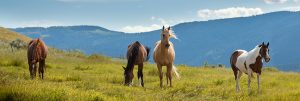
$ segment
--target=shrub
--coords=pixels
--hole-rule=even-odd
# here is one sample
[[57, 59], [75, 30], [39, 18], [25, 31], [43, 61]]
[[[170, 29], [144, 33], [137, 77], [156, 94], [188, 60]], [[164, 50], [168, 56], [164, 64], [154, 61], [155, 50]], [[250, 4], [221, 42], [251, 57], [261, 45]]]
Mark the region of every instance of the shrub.
[[279, 72], [279, 70], [277, 68], [273, 67], [266, 67], [268, 68], [263, 68], [263, 71], [275, 72]]
[[12, 66], [21, 67], [25, 65], [23, 60], [17, 58], [12, 60], [11, 60], [10, 64], [7, 65]]
[[93, 69], [89, 67], [91, 66], [83, 67], [82, 67], [79, 65], [75, 67], [74, 70], [82, 70], [80, 71], [88, 70]]

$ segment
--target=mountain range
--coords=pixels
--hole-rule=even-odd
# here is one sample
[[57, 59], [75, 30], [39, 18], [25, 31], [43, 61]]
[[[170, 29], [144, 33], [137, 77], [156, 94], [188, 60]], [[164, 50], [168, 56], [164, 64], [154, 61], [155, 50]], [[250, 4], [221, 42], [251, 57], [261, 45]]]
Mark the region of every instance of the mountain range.
[[[271, 61], [265, 66], [275, 66], [281, 70], [290, 71], [300, 71], [300, 40], [299, 42], [300, 36], [300, 12], [279, 11], [255, 16], [234, 18], [203, 21], [198, 21], [182, 23], [172, 26], [173, 30], [179, 39], [170, 39], [174, 44], [176, 55], [175, 64], [185, 64], [193, 66], [203, 65], [206, 61], [210, 64], [223, 64], [229, 66], [229, 59], [234, 50], [243, 49], [249, 51], [262, 42], [270, 42], [270, 51]], [[127, 33], [110, 30], [99, 26], [80, 25], [78, 26], [55, 26], [46, 28], [40, 27], [10, 28], [17, 32], [33, 38], [43, 37], [44, 40], [47, 45], [61, 49], [78, 49], [85, 53], [89, 54], [98, 53], [113, 57], [124, 57], [129, 44], [135, 41], [139, 41], [145, 45], [152, 48], [151, 56], [152, 56], [154, 45], [156, 41], [160, 40], [160, 36], [161, 30], [156, 30], [148, 32], [138, 33]]]

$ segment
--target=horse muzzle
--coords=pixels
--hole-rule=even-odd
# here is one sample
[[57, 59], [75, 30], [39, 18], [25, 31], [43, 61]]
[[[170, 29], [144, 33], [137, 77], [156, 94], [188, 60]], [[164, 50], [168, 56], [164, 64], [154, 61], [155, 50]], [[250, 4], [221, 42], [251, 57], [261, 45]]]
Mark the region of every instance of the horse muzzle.
[[130, 82], [128, 83], [124, 83], [125, 86], [131, 86], [133, 84]]
[[267, 62], [267, 64], [270, 60], [270, 58], [265, 58], [265, 62]]

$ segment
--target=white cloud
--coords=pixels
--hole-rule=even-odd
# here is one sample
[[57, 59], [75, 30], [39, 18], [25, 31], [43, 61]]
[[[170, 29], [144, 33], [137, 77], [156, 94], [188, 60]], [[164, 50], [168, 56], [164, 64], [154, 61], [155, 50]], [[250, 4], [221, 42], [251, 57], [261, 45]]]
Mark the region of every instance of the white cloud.
[[130, 33], [142, 32], [146, 32], [155, 30], [163, 28], [161, 27], [164, 26], [170, 26], [171, 23], [175, 23], [173, 22], [175, 21], [169, 20], [168, 21], [162, 18], [157, 17], [153, 16], [149, 19], [153, 21], [158, 21], [158, 23], [157, 24], [153, 24], [148, 26], [138, 25], [130, 26], [126, 26], [120, 29], [120, 31]]
[[129, 33], [141, 32], [145, 32], [159, 29], [161, 28], [161, 25], [153, 24], [149, 26], [143, 26], [139, 25], [133, 26], [126, 26], [122, 28], [121, 27], [121, 31]]
[[[280, 3], [284, 3], [288, 1], [289, 0], [264, 0], [265, 3], [270, 4]], [[297, 0], [293, 0], [295, 1]]]
[[255, 15], [262, 14], [263, 12], [261, 8], [253, 8], [237, 7], [230, 7], [232, 8], [219, 9], [215, 10], [207, 9], [199, 10], [198, 13], [198, 17], [202, 18], [200, 19], [203, 20], [220, 19], [228, 18], [241, 17], [245, 17]]
[[291, 7], [286, 7], [281, 9], [280, 11], [300, 11], [300, 6], [295, 6]]

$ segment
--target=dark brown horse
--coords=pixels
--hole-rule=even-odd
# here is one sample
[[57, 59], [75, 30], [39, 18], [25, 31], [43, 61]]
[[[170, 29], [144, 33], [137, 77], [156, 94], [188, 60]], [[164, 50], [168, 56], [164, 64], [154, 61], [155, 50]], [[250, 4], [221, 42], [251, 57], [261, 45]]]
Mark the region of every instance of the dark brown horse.
[[27, 57], [28, 59], [29, 69], [30, 75], [32, 79], [36, 76], [37, 67], [37, 63], [39, 63], [39, 67], [38, 69], [39, 73], [39, 77], [43, 79], [44, 77], [45, 62], [45, 58], [46, 60], [48, 50], [47, 47], [43, 41], [39, 38], [37, 39], [31, 40], [29, 44], [28, 45]]
[[124, 85], [126, 85], [128, 86], [132, 84], [132, 80], [134, 76], [133, 73], [134, 65], [138, 65], [138, 70], [137, 74], [138, 76], [138, 80], [142, 79], [141, 80], [140, 84], [144, 87], [143, 76], [143, 62], [148, 60], [149, 59], [149, 55], [150, 49], [151, 48], [145, 47], [137, 41], [128, 46], [127, 55], [127, 61], [128, 59], [127, 66], [122, 68], [124, 69]]

